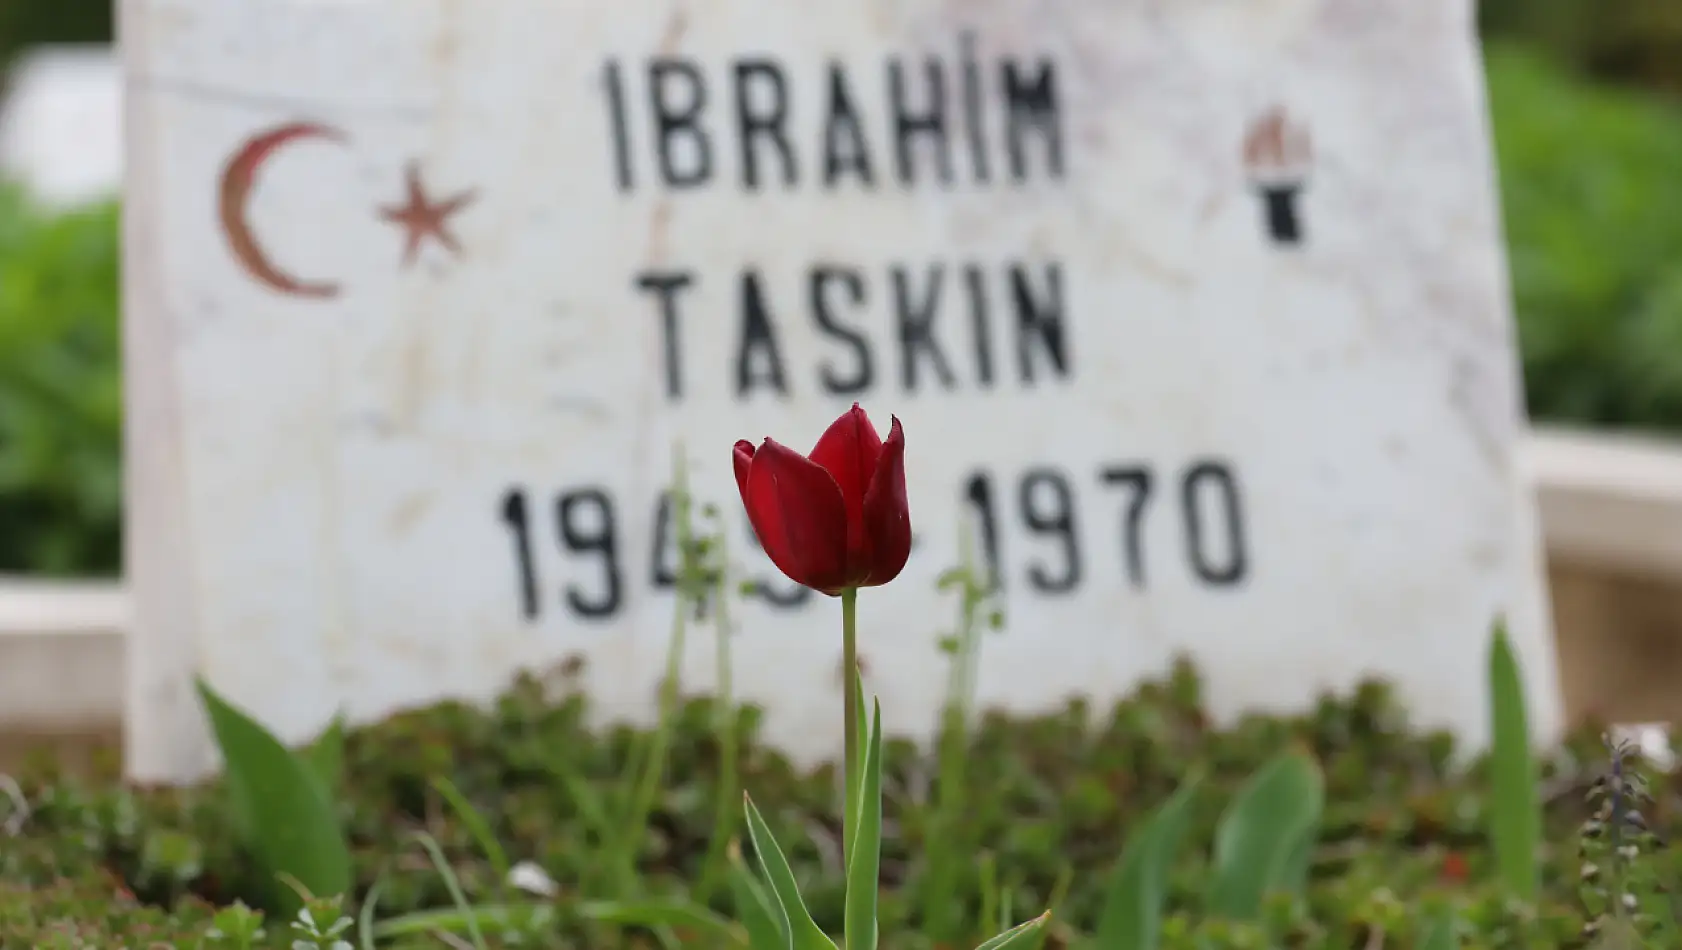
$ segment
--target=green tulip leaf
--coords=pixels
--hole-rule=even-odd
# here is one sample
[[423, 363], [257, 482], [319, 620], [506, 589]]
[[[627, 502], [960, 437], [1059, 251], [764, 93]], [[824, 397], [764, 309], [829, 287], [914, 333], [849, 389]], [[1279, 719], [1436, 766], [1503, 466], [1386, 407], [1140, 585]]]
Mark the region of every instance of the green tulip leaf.
[[869, 740], [871, 725], [870, 718], [866, 711], [865, 696], [862, 680], [862, 675], [855, 672], [854, 683], [855, 705], [855, 720], [854, 724], [859, 742], [858, 749], [864, 750]]
[[[196, 684], [225, 763], [226, 783], [239, 828], [248, 836], [247, 845], [273, 881], [286, 874], [316, 897], [348, 895], [353, 884], [350, 856], [330, 793], [313, 765], [291, 751], [260, 724], [222, 699], [207, 683], [200, 679]], [[303, 905], [291, 888], [274, 887], [275, 900], [291, 915]]]
[[1125, 947], [1131, 950], [1155, 950], [1159, 940], [1162, 914], [1168, 893], [1169, 876], [1189, 823], [1190, 809], [1200, 782], [1200, 776], [1191, 776], [1171, 798], [1157, 809], [1128, 843], [1111, 877], [1092, 946], [1099, 948]]
[[878, 942], [878, 925], [877, 916], [882, 825], [882, 799], [881, 776], [882, 767], [880, 701], [874, 703], [871, 725], [865, 747], [858, 811], [851, 817], [857, 826], [850, 866], [847, 870], [847, 888], [845, 896], [845, 945], [848, 950], [875, 950]]
[[815, 922], [803, 902], [792, 869], [766, 823], [749, 796], [744, 795], [746, 816], [750, 835], [763, 873], [789, 925], [788, 930], [793, 950], [837, 950], [834, 944]]
[[1022, 950], [1036, 937], [1039, 930], [1049, 919], [1050, 915], [1049, 911], [1040, 915], [990, 939], [978, 946], [975, 950]]
[[[853, 819], [859, 808], [861, 788], [862, 762], [848, 761], [844, 763], [844, 785], [845, 791], [843, 831], [843, 862], [850, 866], [855, 847], [856, 823]], [[851, 725], [857, 736], [855, 755], [863, 757], [869, 738], [869, 727], [861, 675], [855, 668], [852, 678], [852, 685], [854, 700], [854, 721]]]
[[729, 849], [730, 874], [729, 880], [739, 921], [747, 933], [752, 950], [792, 950], [793, 944], [787, 917], [780, 907], [773, 904], [761, 885], [744, 863], [738, 845], [733, 840]]
[[1489, 655], [1489, 673], [1491, 725], [1489, 829], [1499, 875], [1515, 897], [1533, 903], [1540, 889], [1538, 850], [1541, 833], [1541, 813], [1537, 793], [1536, 770], [1531, 757], [1523, 685], [1518, 664], [1503, 624], [1496, 624]]
[[1317, 763], [1307, 755], [1293, 752], [1280, 755], [1253, 775], [1224, 813], [1216, 830], [1211, 881], [1205, 904], [1209, 913], [1231, 920], [1253, 920], [1259, 916], [1265, 895], [1288, 886], [1299, 861], [1306, 865], [1305, 837], [1311, 849], [1323, 806], [1324, 795], [1323, 778]]
[[345, 716], [341, 713], [335, 716], [320, 736], [308, 748], [305, 754], [308, 761], [320, 777], [330, 794], [338, 789], [342, 778], [345, 735]]
[[1420, 950], [1458, 950], [1459, 944], [1456, 933], [1456, 918], [1452, 909], [1445, 908], [1435, 917], [1426, 929], [1424, 938], [1420, 946]]
[[1317, 819], [1297, 840], [1295, 845], [1286, 856], [1270, 886], [1271, 890], [1286, 893], [1300, 894], [1306, 887], [1315, 848], [1318, 842], [1316, 832], [1319, 823]]

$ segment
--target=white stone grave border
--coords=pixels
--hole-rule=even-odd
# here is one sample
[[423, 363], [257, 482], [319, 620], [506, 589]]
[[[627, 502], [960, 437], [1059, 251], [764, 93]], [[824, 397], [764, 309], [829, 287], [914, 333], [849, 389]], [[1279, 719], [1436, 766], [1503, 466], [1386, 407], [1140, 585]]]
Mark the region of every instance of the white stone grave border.
[[[1536, 493], [1549, 561], [1577, 564], [1598, 570], [1653, 579], [1682, 591], [1682, 442], [1552, 428], [1535, 428], [1521, 447], [1521, 461]], [[125, 635], [130, 607], [121, 582], [55, 581], [0, 576], [0, 735], [100, 733], [121, 727], [125, 682]]]

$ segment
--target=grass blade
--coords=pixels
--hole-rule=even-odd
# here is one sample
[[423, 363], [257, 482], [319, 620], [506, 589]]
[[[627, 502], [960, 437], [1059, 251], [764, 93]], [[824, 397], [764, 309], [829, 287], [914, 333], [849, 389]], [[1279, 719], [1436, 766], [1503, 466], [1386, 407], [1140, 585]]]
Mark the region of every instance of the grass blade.
[[1043, 926], [1050, 918], [1050, 912], [1046, 911], [1038, 917], [1023, 923], [990, 939], [978, 946], [975, 950], [1007, 950], [1024, 947], [1039, 928]]
[[[1015, 886], [1000, 886], [1000, 915], [994, 926], [1005, 932], [1011, 928], [1009, 922], [1012, 917], [1012, 912], [1015, 890]], [[1011, 885], [1019, 883], [1015, 875], [1012, 875]]]
[[[239, 827], [249, 837], [248, 844], [271, 878], [287, 874], [314, 895], [323, 897], [348, 895], [353, 885], [350, 855], [331, 796], [315, 768], [282, 744], [276, 737], [250, 717], [223, 700], [208, 684], [201, 680], [196, 684], [225, 763], [227, 787]], [[303, 905], [288, 888], [275, 887], [274, 896], [290, 917]]]
[[936, 582], [941, 590], [954, 589], [958, 595], [958, 623], [953, 636], [941, 644], [951, 655], [946, 696], [942, 705], [937, 756], [937, 785], [923, 854], [926, 870], [917, 893], [926, 934], [937, 943], [951, 943], [963, 929], [962, 902], [958, 897], [959, 883], [968, 871], [975, 848], [965, 820], [969, 714], [974, 705], [975, 681], [983, 622], [982, 611], [989, 590], [975, 570], [970, 523], [960, 519], [958, 534], [959, 564]]
[[1303, 839], [1315, 833], [1323, 805], [1323, 778], [1317, 763], [1305, 754], [1290, 752], [1275, 758], [1252, 777], [1229, 806], [1217, 827], [1211, 882], [1205, 906], [1210, 913], [1231, 920], [1252, 920], [1259, 916], [1265, 894], [1283, 887], [1295, 870], [1293, 864], [1303, 852]]
[[927, 869], [921, 878], [918, 894], [922, 917], [929, 937], [942, 942], [951, 941], [964, 926], [960, 914], [963, 903], [958, 896], [960, 878], [971, 853], [964, 839], [968, 837], [963, 821], [966, 744], [968, 738], [957, 704], [950, 702], [944, 711], [937, 766], [939, 775], [935, 798], [929, 818], [929, 830], [923, 851], [923, 859]]
[[596, 834], [600, 840], [611, 841], [615, 826], [611, 818], [610, 807], [604, 796], [596, 790], [571, 760], [557, 755], [550, 758], [545, 764], [547, 771], [564, 786], [567, 796], [584, 820], [588, 829]]
[[803, 902], [792, 870], [769, 828], [749, 796], [744, 795], [747, 823], [759, 863], [776, 900], [788, 921], [792, 947], [796, 950], [837, 950], [834, 944], [815, 923]]
[[979, 882], [979, 914], [980, 924], [976, 930], [983, 932], [993, 929], [997, 922], [1003, 915], [998, 911], [997, 902], [999, 895], [997, 880], [996, 858], [989, 852], [982, 854], [978, 862]]
[[553, 926], [556, 915], [553, 906], [533, 903], [513, 903], [509, 904], [485, 904], [414, 911], [373, 923], [372, 930], [373, 936], [381, 940], [445, 933], [452, 935], [470, 934], [475, 927], [482, 929], [492, 927], [507, 932], [530, 934]]
[[380, 894], [387, 879], [383, 870], [370, 888], [359, 910], [357, 930], [359, 946], [363, 950], [376, 950], [375, 939], [375, 927], [376, 911]]
[[1503, 623], [1496, 623], [1489, 655], [1489, 673], [1491, 726], [1489, 830], [1500, 877], [1515, 896], [1530, 903], [1536, 899], [1540, 886], [1537, 853], [1541, 831], [1541, 813], [1537, 794], [1536, 771], [1531, 755], [1523, 686], [1519, 667]]
[[412, 835], [425, 849], [442, 879], [456, 907], [466, 918], [467, 927], [473, 944], [476, 950], [487, 950], [478, 922], [478, 916], [467, 900], [458, 879], [435, 839], [425, 832], [417, 832]]
[[878, 939], [878, 923], [877, 919], [882, 827], [881, 748], [880, 702], [873, 704], [872, 720], [864, 753], [862, 776], [858, 796], [858, 810], [854, 817], [857, 827], [851, 861], [847, 871], [844, 944], [847, 950], [876, 950]]
[[[1060, 873], [1051, 893], [1048, 907], [1045, 914], [1050, 915], [1065, 902], [1075, 875], [1075, 870], [1072, 864], [1066, 864]], [[1042, 950], [1050, 931], [1044, 927], [1038, 927], [1031, 931], [1026, 943], [1022, 945], [1023, 950]]]
[[585, 902], [578, 907], [582, 916], [601, 922], [642, 927], [650, 929], [665, 927], [681, 929], [727, 941], [732, 945], [747, 950], [750, 946], [744, 929], [707, 908], [686, 900], [648, 900]]
[[497, 840], [483, 817], [466, 799], [455, 785], [445, 776], [436, 776], [431, 783], [433, 787], [446, 801], [461, 819], [487, 858], [499, 881], [506, 885], [510, 877], [512, 866], [505, 851]]
[[1190, 808], [1202, 779], [1195, 775], [1187, 779], [1168, 801], [1159, 806], [1127, 844], [1110, 880], [1093, 943], [1096, 948], [1126, 947], [1130, 950], [1155, 950], [1160, 937], [1162, 911], [1167, 899], [1169, 876], [1190, 820]]
[[696, 894], [697, 899], [707, 901], [716, 892], [720, 876], [728, 881], [732, 874], [727, 847], [738, 846], [736, 816], [731, 803], [741, 791], [739, 782], [738, 719], [732, 679], [733, 665], [731, 647], [732, 626], [729, 606], [731, 577], [727, 535], [720, 530], [709, 539], [715, 553], [711, 592], [715, 641], [717, 686], [714, 691], [714, 730], [719, 752], [716, 803], [711, 839]]
[[689, 607], [684, 595], [688, 575], [694, 571], [693, 563], [685, 563], [692, 550], [691, 500], [688, 492], [684, 453], [680, 444], [674, 446], [672, 487], [669, 493], [679, 561], [679, 574], [666, 655], [665, 674], [659, 685], [657, 721], [641, 756], [633, 756], [627, 779], [631, 790], [623, 823], [615, 839], [617, 858], [610, 863], [617, 871], [620, 893], [626, 897], [636, 886], [637, 864], [653, 808], [668, 765], [669, 750], [681, 699], [682, 660], [687, 638]]

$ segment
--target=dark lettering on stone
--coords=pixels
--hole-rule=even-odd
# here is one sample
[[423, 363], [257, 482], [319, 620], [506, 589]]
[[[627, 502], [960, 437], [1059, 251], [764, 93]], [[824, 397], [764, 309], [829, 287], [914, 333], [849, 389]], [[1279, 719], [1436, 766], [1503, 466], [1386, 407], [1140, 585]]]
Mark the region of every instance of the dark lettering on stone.
[[917, 383], [919, 356], [927, 356], [943, 388], [952, 389], [954, 374], [934, 335], [934, 320], [939, 312], [940, 294], [944, 277], [944, 265], [934, 264], [929, 266], [923, 292], [918, 300], [914, 300], [908, 268], [899, 265], [892, 268], [894, 307], [901, 350], [902, 384], [907, 392], [914, 391]]
[[[711, 144], [699, 120], [708, 100], [703, 74], [694, 63], [682, 58], [658, 57], [650, 63], [650, 101], [655, 122], [658, 162], [666, 186], [676, 189], [697, 187], [707, 182], [712, 174]], [[677, 144], [687, 142], [690, 161], [680, 168]], [[673, 85], [687, 89], [680, 97], [674, 92]]]
[[737, 398], [743, 400], [753, 389], [770, 388], [785, 398], [788, 394], [786, 375], [771, 316], [766, 306], [760, 278], [757, 270], [749, 269], [743, 272], [740, 287], [741, 329], [735, 363]]
[[834, 313], [832, 287], [840, 291], [852, 307], [857, 308], [865, 302], [865, 283], [862, 273], [855, 268], [818, 264], [809, 273], [809, 302], [813, 316], [820, 330], [825, 336], [847, 345], [853, 354], [853, 372], [844, 376], [836, 371], [835, 363], [826, 361], [820, 370], [820, 379], [826, 392], [839, 395], [850, 395], [864, 392], [872, 386], [874, 369], [872, 355], [867, 338], [855, 328], [839, 321]]
[[976, 182], [985, 184], [989, 179], [989, 159], [986, 138], [986, 128], [983, 105], [982, 75], [975, 53], [976, 40], [973, 31], [965, 30], [960, 37], [962, 84], [962, 97], [967, 142], [969, 146]]
[[828, 67], [829, 87], [823, 134], [823, 182], [826, 188], [833, 188], [844, 174], [853, 174], [864, 188], [870, 188], [875, 184], [869, 149], [859, 114], [853, 103], [845, 71], [841, 63], [832, 60]]
[[631, 146], [629, 135], [629, 125], [620, 66], [617, 60], [610, 58], [604, 65], [604, 80], [611, 133], [613, 163], [616, 170], [616, 181], [621, 192], [630, 192], [634, 185]]
[[934, 147], [937, 179], [943, 184], [950, 184], [953, 178], [953, 162], [947, 115], [947, 100], [943, 70], [937, 58], [929, 57], [923, 63], [926, 104], [918, 111], [908, 100], [906, 71], [903, 63], [895, 56], [888, 64], [892, 126], [896, 142], [897, 171], [902, 184], [909, 185], [915, 181], [914, 145], [921, 139], [928, 139]]
[[1045, 288], [1037, 296], [1026, 265], [1014, 264], [1009, 267], [1009, 277], [1016, 318], [1018, 363], [1021, 381], [1025, 384], [1034, 383], [1034, 351], [1036, 342], [1048, 359], [1056, 377], [1067, 378], [1069, 373], [1064, 322], [1064, 301], [1062, 272], [1059, 264], [1052, 263], [1045, 266]]
[[690, 286], [696, 277], [689, 271], [669, 272], [646, 271], [635, 275], [634, 284], [639, 290], [651, 292], [658, 296], [661, 320], [664, 358], [663, 366], [668, 399], [674, 401], [682, 397], [681, 346], [677, 297], [679, 291]]
[[984, 270], [978, 265], [971, 264], [964, 267], [964, 276], [971, 317], [978, 382], [982, 387], [990, 387], [993, 383], [993, 359], [989, 304]]
[[1001, 65], [1001, 78], [1006, 106], [1006, 140], [1012, 175], [1018, 183], [1028, 178], [1028, 137], [1036, 134], [1043, 142], [1048, 178], [1057, 179], [1063, 178], [1063, 129], [1057, 103], [1054, 65], [1049, 59], [1041, 59], [1036, 65], [1036, 71], [1031, 77], [1018, 73], [1018, 63], [1008, 60]]
[[[752, 192], [760, 188], [759, 142], [768, 142], [780, 161], [783, 184], [793, 186], [797, 179], [795, 154], [787, 135], [788, 105], [787, 78], [781, 66], [769, 58], [744, 58], [735, 64], [736, 115], [744, 186]], [[769, 103], [762, 99], [756, 104], [753, 89], [762, 88]]]

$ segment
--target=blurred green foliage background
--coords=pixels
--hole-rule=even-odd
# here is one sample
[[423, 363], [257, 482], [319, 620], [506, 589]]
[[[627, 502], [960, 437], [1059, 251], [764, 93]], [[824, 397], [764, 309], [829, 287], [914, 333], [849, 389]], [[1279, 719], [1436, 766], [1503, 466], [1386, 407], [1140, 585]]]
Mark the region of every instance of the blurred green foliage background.
[[1490, 45], [1486, 57], [1511, 272], [1531, 415], [1536, 419], [1682, 433], [1682, 105], [1638, 92], [1588, 84], [1562, 70], [1540, 52], [1515, 46]]
[[0, 188], [0, 571], [114, 574], [119, 564], [121, 398], [118, 320], [118, 218], [115, 204], [54, 216], [30, 207], [16, 188]]
[[1682, 5], [1673, 0], [1481, 0], [1478, 5], [1480, 31], [1487, 40], [1520, 42], [1544, 52], [1565, 67], [1589, 79], [1630, 85], [1671, 94], [1682, 93]]
[[[1480, 8], [1511, 264], [1530, 410], [1535, 419], [1682, 433], [1682, 3], [1677, 0], [1488, 0]], [[0, 186], [0, 572], [112, 575], [120, 566], [120, 399], [118, 321], [118, 211], [114, 203], [57, 215], [33, 206], [18, 191]], [[15, 52], [39, 41], [100, 40], [111, 35], [111, 0], [0, 1], [0, 71]]]

